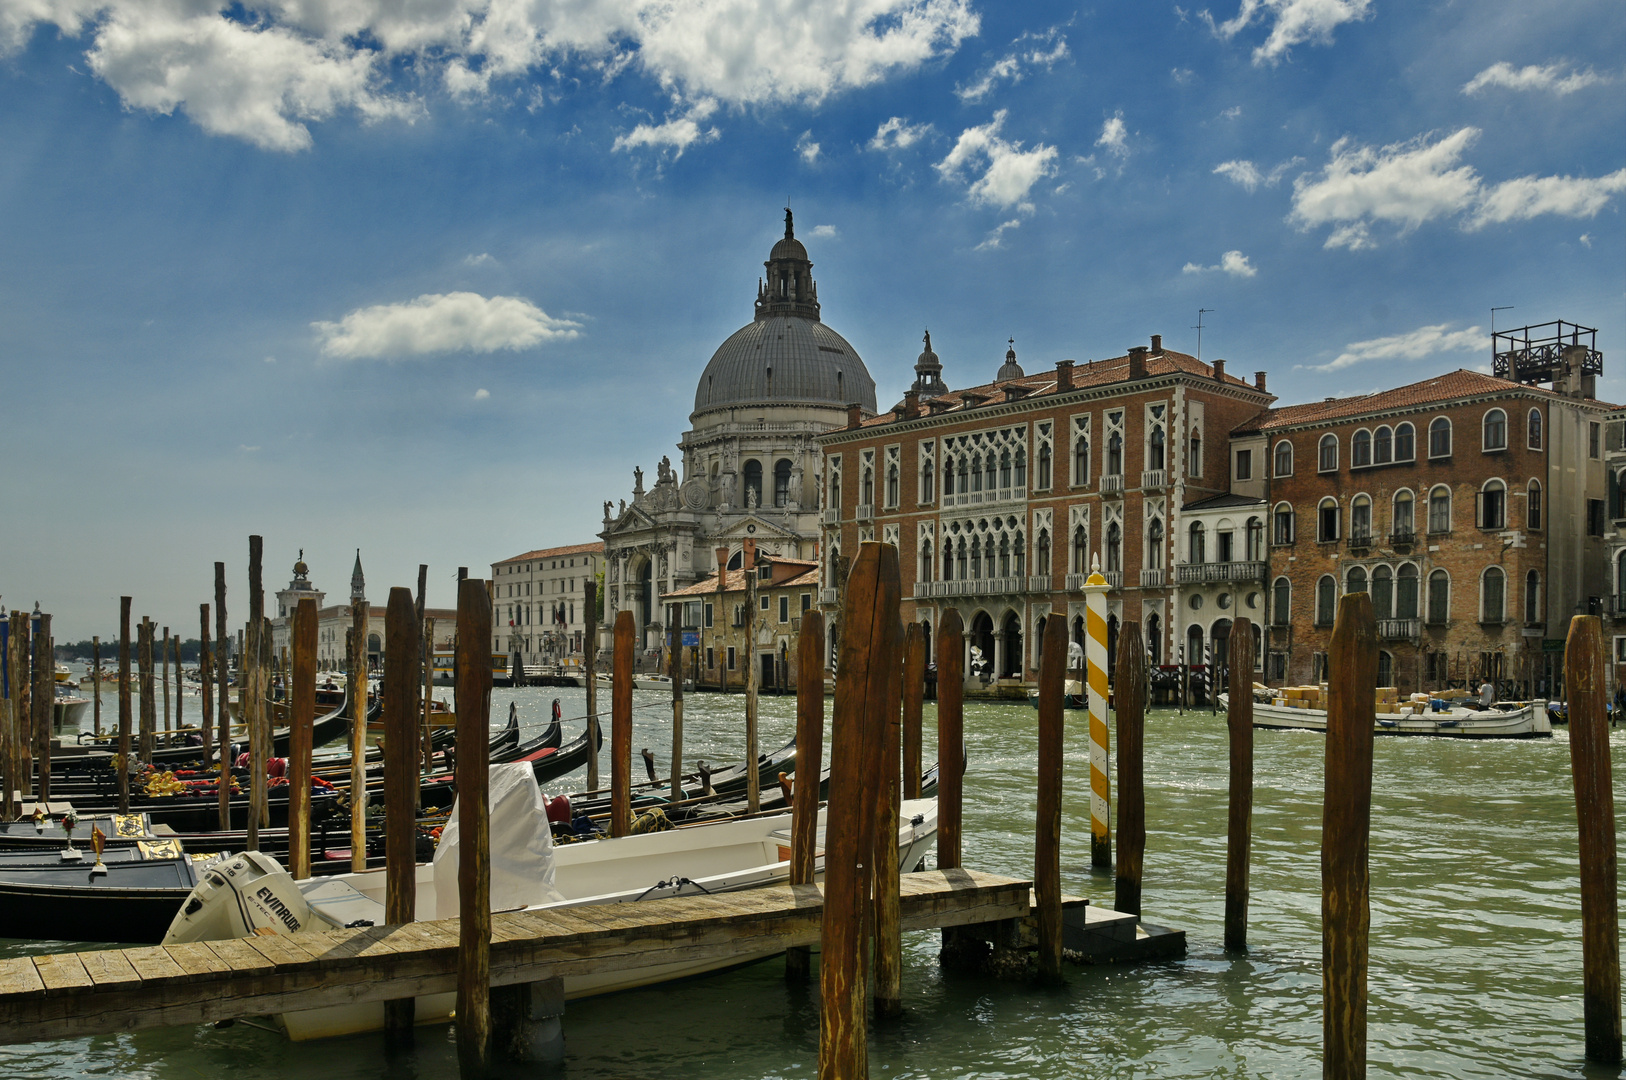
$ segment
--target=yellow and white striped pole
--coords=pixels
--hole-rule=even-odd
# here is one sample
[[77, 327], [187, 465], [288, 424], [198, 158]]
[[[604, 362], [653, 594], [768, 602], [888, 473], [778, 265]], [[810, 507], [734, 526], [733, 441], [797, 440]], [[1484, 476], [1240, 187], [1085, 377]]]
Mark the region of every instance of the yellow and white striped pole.
[[1111, 816], [1111, 787], [1109, 765], [1110, 735], [1106, 720], [1108, 696], [1107, 592], [1111, 586], [1100, 572], [1098, 556], [1084, 587], [1086, 610], [1086, 655], [1090, 748], [1091, 820], [1092, 832], [1091, 859], [1093, 867], [1112, 867]]

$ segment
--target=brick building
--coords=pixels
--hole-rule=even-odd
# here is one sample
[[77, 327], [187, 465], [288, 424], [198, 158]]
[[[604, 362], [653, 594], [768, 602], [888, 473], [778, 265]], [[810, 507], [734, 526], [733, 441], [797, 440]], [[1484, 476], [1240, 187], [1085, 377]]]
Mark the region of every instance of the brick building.
[[695, 635], [695, 644], [683, 649], [684, 672], [699, 686], [744, 688], [746, 681], [746, 663], [758, 664], [758, 687], [769, 692], [793, 690], [797, 676], [797, 642], [802, 616], [814, 606], [819, 583], [818, 562], [762, 555], [756, 558], [757, 610], [749, 638], [745, 613], [747, 585], [745, 569], [724, 570], [720, 590], [717, 574], [661, 596], [668, 620], [674, 616]]

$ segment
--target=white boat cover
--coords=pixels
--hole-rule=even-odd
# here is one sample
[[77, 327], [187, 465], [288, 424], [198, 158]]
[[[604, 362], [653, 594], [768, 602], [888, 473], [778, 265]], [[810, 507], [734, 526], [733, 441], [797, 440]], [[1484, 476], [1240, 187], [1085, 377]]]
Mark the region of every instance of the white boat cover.
[[[491, 765], [489, 776], [491, 910], [500, 911], [564, 900], [555, 887], [554, 852], [544, 799], [530, 762]], [[444, 828], [434, 856], [435, 918], [455, 918], [460, 912], [458, 877], [459, 855], [458, 801], [454, 802], [449, 823]]]

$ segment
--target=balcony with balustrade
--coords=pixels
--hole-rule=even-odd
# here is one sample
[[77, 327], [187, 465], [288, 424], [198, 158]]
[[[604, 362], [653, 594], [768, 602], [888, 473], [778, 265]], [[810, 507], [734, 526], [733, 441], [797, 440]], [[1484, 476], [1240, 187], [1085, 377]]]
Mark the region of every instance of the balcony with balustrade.
[[1390, 533], [1389, 538], [1391, 546], [1396, 548], [1409, 547], [1414, 545], [1417, 539], [1415, 530], [1408, 528], [1401, 529], [1397, 528]]
[[839, 508], [827, 508], [821, 512], [821, 523], [824, 525], [838, 525], [841, 521], [841, 514]]
[[1167, 470], [1163, 469], [1143, 470], [1141, 477], [1141, 486], [1144, 491], [1160, 491], [1167, 487]]
[[1103, 497], [1121, 497], [1124, 492], [1124, 478], [1122, 474], [1109, 474], [1100, 477], [1100, 491]]
[[1391, 618], [1376, 620], [1379, 639], [1390, 641], [1415, 641], [1420, 635], [1420, 620], [1416, 618]]
[[1167, 574], [1165, 570], [1161, 568], [1155, 569], [1141, 569], [1140, 574], [1140, 585], [1144, 588], [1162, 588], [1166, 583]]
[[856, 510], [855, 520], [862, 522], [874, 521], [874, 503], [859, 503]]
[[1354, 530], [1347, 538], [1347, 545], [1350, 551], [1354, 552], [1361, 551], [1369, 551], [1374, 543], [1374, 536], [1368, 529]]
[[819, 591], [820, 604], [825, 606], [834, 605], [839, 602], [839, 590], [835, 588], [821, 588]]
[[1188, 563], [1176, 567], [1176, 579], [1179, 584], [1201, 584], [1261, 580], [1266, 576], [1267, 564], [1262, 561], [1229, 561], [1219, 562]]

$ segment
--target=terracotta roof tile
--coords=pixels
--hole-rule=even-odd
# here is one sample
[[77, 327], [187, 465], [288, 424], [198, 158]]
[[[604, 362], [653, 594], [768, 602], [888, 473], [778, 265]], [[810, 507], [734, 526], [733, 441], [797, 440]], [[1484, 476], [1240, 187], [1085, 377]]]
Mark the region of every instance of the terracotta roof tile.
[[[1340, 420], [1423, 405], [1455, 403], [1466, 399], [1521, 392], [1530, 392], [1560, 400], [1570, 399], [1545, 387], [1524, 385], [1467, 369], [1458, 370], [1386, 391], [1268, 409], [1235, 429], [1233, 433], [1263, 432], [1307, 424]], [[1599, 407], [1610, 408], [1605, 403], [1595, 402]]]
[[[779, 558], [771, 560], [775, 565], [807, 567], [805, 571], [791, 578], [775, 583], [764, 583], [759, 585], [759, 591], [816, 583], [819, 571], [819, 563], [810, 561]], [[663, 599], [715, 595], [719, 589], [716, 574], [678, 590], [661, 594]], [[725, 570], [724, 593], [743, 592], [745, 588], [745, 570]]]
[[517, 561], [559, 557], [581, 554], [602, 554], [604, 547], [603, 541], [535, 550], [500, 561], [494, 565], [504, 565]]

